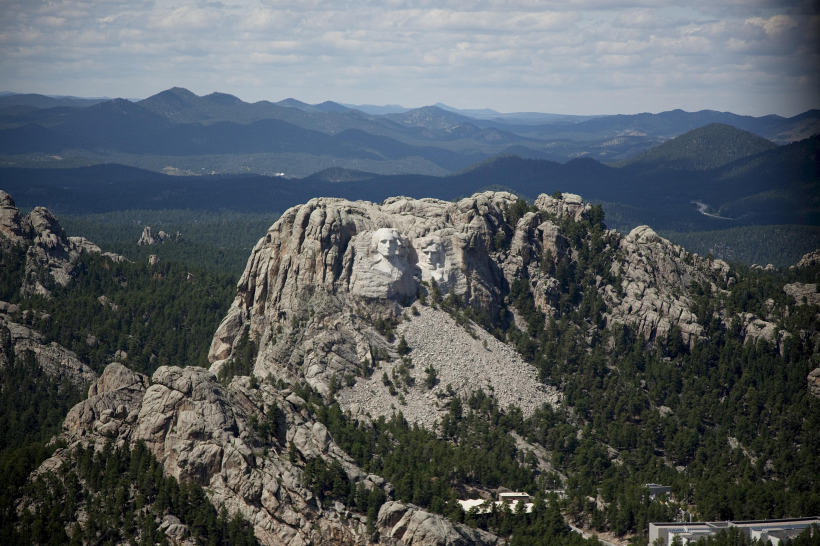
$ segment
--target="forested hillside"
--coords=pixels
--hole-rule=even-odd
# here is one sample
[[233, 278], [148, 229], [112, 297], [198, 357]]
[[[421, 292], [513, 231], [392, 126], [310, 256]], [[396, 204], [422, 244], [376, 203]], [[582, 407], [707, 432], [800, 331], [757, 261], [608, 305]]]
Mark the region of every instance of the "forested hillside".
[[802, 256], [820, 247], [820, 226], [810, 226], [778, 225], [780, 226], [750, 226], [703, 232], [660, 232], [663, 236], [675, 243], [703, 256], [711, 254], [716, 258], [731, 262], [739, 262], [749, 265], [756, 264], [764, 267], [769, 263], [778, 268], [787, 268], [797, 263]]
[[[546, 318], [534, 303], [529, 282], [512, 285], [508, 301], [526, 325], [526, 333], [510, 322], [484, 323], [496, 336], [511, 343], [538, 370], [543, 382], [562, 388], [567, 405], [557, 412], [547, 407], [526, 420], [516, 408], [499, 408], [482, 392], [477, 392], [464, 404], [456, 398], [437, 432], [410, 427], [402, 418], [376, 422], [373, 429], [357, 424], [311, 392], [304, 393], [333, 435], [358, 461], [396, 483], [398, 497], [503, 534], [513, 529], [460, 511], [454, 502], [458, 483], [481, 488], [502, 485], [535, 493], [562, 482], [556, 475], [539, 470], [534, 456], [514, 447], [510, 432], [546, 449], [553, 466], [567, 478], [565, 513], [576, 524], [635, 538], [632, 543], [645, 544], [648, 521], [673, 520], [680, 509], [696, 520], [756, 519], [807, 516], [820, 512], [820, 435], [820, 401], [807, 391], [806, 376], [820, 364], [816, 347], [820, 326], [816, 306], [801, 306], [781, 290], [786, 282], [820, 282], [820, 265], [778, 275], [743, 268], [731, 271], [737, 281], [728, 292], [699, 284], [679, 287], [695, 301], [695, 313], [705, 318], [704, 340], [687, 346], [677, 328], [649, 343], [632, 328], [603, 321], [606, 306], [594, 290], [595, 276], [611, 274], [602, 268], [618, 239], [605, 234], [603, 223], [565, 221], [561, 227], [570, 234], [579, 261], [540, 256], [541, 267], [548, 268], [559, 282], [561, 304], [556, 316]], [[747, 311], [759, 317], [782, 316], [783, 342], [748, 342], [737, 319], [720, 320]], [[471, 308], [460, 308], [459, 298], [434, 296], [420, 305], [438, 305], [457, 316], [473, 317]], [[665, 504], [648, 499], [644, 487], [647, 482], [672, 485], [674, 500]]]
[[[813, 138], [744, 157], [709, 170], [677, 169], [649, 163], [635, 163], [616, 169], [589, 158], [575, 159], [564, 164], [507, 155], [472, 164], [469, 168], [445, 177], [414, 175], [383, 176], [356, 171], [342, 177], [340, 169], [332, 169], [332, 176], [321, 173], [298, 180], [253, 175], [233, 176], [170, 176], [114, 164], [72, 169], [0, 169], [6, 189], [19, 197], [23, 207], [47, 206], [61, 214], [84, 214], [136, 209], [185, 209], [266, 213], [280, 212], [318, 196], [381, 201], [397, 194], [418, 198], [431, 197], [448, 200], [470, 195], [487, 186], [502, 185], [529, 197], [563, 191], [584, 195], [587, 199], [620, 206], [618, 226], [648, 224], [667, 231], [703, 231], [750, 225], [796, 224], [815, 225], [819, 222], [817, 160], [819, 138]], [[700, 212], [695, 202], [701, 203], [712, 216]]]
[[711, 124], [692, 131], [659, 145], [620, 164], [621, 165], [651, 164], [658, 168], [701, 170], [714, 169], [746, 157], [777, 148], [776, 144], [747, 131], [740, 130], [725, 124]]
[[[60, 218], [61, 223], [70, 233], [90, 239], [108, 251], [123, 255], [135, 262], [146, 262], [149, 255], [157, 255], [161, 261], [183, 262], [192, 267], [237, 275], [243, 269], [250, 251], [264, 232], [272, 225], [279, 215], [275, 213], [265, 214], [178, 210], [126, 210], [107, 213], [76, 216], [63, 214]], [[145, 226], [150, 226], [155, 232], [164, 231], [172, 234], [181, 233], [180, 239], [163, 244], [137, 245]]]
[[[808, 516], [820, 513], [820, 401], [806, 380], [819, 365], [820, 307], [810, 291], [820, 280], [817, 261], [778, 273], [732, 265], [723, 287], [700, 281], [671, 288], [678, 301], [689, 301], [704, 330], [687, 342], [679, 325], [649, 338], [636, 326], [613, 320], [618, 311], [603, 295], [608, 284], [622, 296], [629, 290], [627, 272], [610, 264], [625, 258], [624, 236], [606, 229], [604, 208], [596, 205], [579, 216], [557, 215], [511, 197], [493, 242], [493, 255], [505, 256], [521, 220], [536, 215], [555, 224], [569, 246], [559, 254], [543, 249], [522, 276], [503, 289], [503, 307], [496, 317], [429, 283], [393, 318], [368, 319], [382, 336], [383, 352], [371, 353], [356, 376], [341, 377], [324, 397], [305, 383], [235, 376], [251, 373], [258, 345], [245, 334], [222, 384], [252, 401], [271, 389], [326, 427], [331, 439], [367, 474], [380, 476], [393, 485], [386, 491], [356, 485], [341, 466], [297, 447], [279, 407], [261, 402], [267, 416], [253, 419], [244, 437], [253, 448], [246, 456], [262, 469], [266, 457], [284, 459], [297, 470], [281, 487], [311, 491], [305, 511], [339, 504], [346, 516], [366, 523], [368, 540], [377, 541], [376, 522], [380, 507], [391, 501], [407, 502], [470, 528], [486, 530], [515, 545], [595, 545], [569, 529], [569, 523], [638, 546], [647, 544], [647, 522], [683, 519], [723, 520]], [[26, 254], [39, 243], [21, 247], [7, 247], [2, 254], [0, 299], [10, 304], [3, 307], [0, 461], [0, 536], [6, 542], [46, 543], [169, 542], [173, 531], [207, 544], [255, 544], [253, 524], [211, 503], [207, 489], [194, 481], [170, 478], [144, 444], [108, 445], [102, 453], [76, 446], [60, 453], [61, 466], [32, 476], [43, 461], [69, 447], [61, 440], [49, 443], [72, 405], [90, 397], [87, 386], [47, 374], [38, 354], [51, 343], [70, 350], [97, 375], [113, 360], [149, 376], [161, 366], [207, 367], [210, 342], [236, 293], [237, 273], [231, 260], [199, 257], [199, 266], [181, 261], [196, 256], [171, 242], [137, 249], [169, 248], [167, 258], [152, 266], [141, 256], [133, 263], [83, 251], [67, 285], [50, 283], [48, 296], [21, 293], [26, 276], [49, 274], [26, 269]], [[419, 348], [393, 336], [400, 323], [417, 320], [420, 306], [447, 312], [455, 328], [483, 329], [512, 347], [537, 371], [538, 381], [561, 392], [561, 405], [545, 405], [528, 416], [517, 406], [500, 407], [493, 393], [476, 388], [467, 396], [448, 394], [432, 366], [425, 371], [431, 403], [445, 396], [447, 413], [434, 428], [409, 422], [402, 412], [402, 390], [414, 386], [408, 376]], [[270, 217], [171, 211], [132, 211], [67, 219], [68, 234], [98, 235], [127, 255], [144, 222], [182, 233], [205, 248], [249, 244], [266, 231]], [[336, 398], [340, 390], [376, 375], [395, 388], [391, 417], [367, 418], [344, 411]], [[462, 510], [457, 499], [501, 489], [525, 490], [534, 496], [533, 510], [495, 509], [488, 515]], [[30, 352], [17, 352], [22, 326], [43, 336]], [[672, 486], [670, 498], [650, 499], [644, 484], [654, 482]], [[549, 313], [537, 291], [539, 278], [554, 279]], [[675, 253], [681, 269], [696, 262], [689, 252]], [[405, 371], [388, 375], [386, 366], [396, 357]], [[810, 295], [799, 301], [788, 292], [796, 287]], [[769, 235], [795, 236], [768, 226]], [[709, 258], [706, 269], [723, 267]]]
[[[173, 477], [163, 477], [155, 458], [142, 447], [136, 453], [111, 449], [103, 453], [76, 452], [76, 465], [60, 469], [58, 477], [46, 475], [29, 482], [29, 474], [64, 444], [51, 442], [68, 410], [87, 396], [87, 389], [49, 375], [38, 365], [33, 351], [15, 355], [8, 326], [0, 326], [2, 349], [0, 413], [0, 541], [6, 544], [79, 544], [103, 544], [113, 540], [169, 541], [158, 525], [169, 515], [179, 519], [192, 537], [209, 544], [255, 544], [252, 527], [240, 518], [231, 519], [225, 512], [218, 514], [197, 483], [179, 483]], [[118, 264], [100, 256], [86, 255], [76, 279], [63, 290], [55, 290], [50, 299], [20, 297], [22, 270], [11, 268], [20, 259], [14, 253], [2, 253], [5, 274], [0, 290], [4, 300], [19, 303], [19, 310], [4, 318], [36, 329], [50, 341], [72, 349], [80, 359], [99, 372], [113, 358], [148, 374], [162, 364], [193, 364], [205, 362], [209, 338], [229, 300], [235, 278], [168, 262], [152, 268], [146, 264]], [[21, 514], [16, 507], [23, 494], [32, 502]], [[123, 491], [136, 486], [136, 495], [123, 502]], [[78, 522], [78, 509], [84, 514]]]

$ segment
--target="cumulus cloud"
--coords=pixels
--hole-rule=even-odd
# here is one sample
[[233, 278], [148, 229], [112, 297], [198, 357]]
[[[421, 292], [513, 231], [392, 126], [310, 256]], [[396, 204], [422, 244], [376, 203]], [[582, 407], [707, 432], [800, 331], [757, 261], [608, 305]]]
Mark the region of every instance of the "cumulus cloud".
[[568, 113], [623, 113], [672, 109], [720, 109], [753, 114], [792, 114], [818, 106], [820, 13], [812, 0], [696, 0], [686, 3], [663, 0], [353, 0], [342, 4], [335, 0], [106, 0], [4, 0], [0, 5], [0, 68], [5, 89], [60, 94], [142, 97], [178, 84], [199, 93], [219, 91], [234, 93], [246, 100], [278, 100], [291, 95], [311, 103], [330, 99], [343, 102], [400, 103], [412, 107], [442, 101], [461, 107], [491, 107], [502, 111], [533, 110]]

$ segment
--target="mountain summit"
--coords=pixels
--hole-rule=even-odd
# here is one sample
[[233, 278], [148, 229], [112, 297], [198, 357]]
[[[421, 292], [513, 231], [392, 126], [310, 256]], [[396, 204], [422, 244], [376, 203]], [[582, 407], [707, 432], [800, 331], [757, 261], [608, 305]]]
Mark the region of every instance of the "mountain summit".
[[685, 133], [651, 149], [621, 164], [624, 165], [653, 165], [671, 169], [705, 170], [717, 168], [740, 159], [778, 148], [776, 144], [750, 132], [720, 123], [714, 123]]

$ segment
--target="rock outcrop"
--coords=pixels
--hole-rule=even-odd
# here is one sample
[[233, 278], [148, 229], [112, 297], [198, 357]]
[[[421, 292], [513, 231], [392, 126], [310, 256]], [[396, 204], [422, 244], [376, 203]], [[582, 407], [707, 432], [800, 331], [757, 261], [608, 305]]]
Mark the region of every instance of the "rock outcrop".
[[258, 344], [260, 353], [253, 373], [261, 377], [273, 376], [290, 382], [304, 378], [321, 393], [328, 393], [331, 378], [358, 374], [363, 360], [370, 360], [374, 351], [389, 351], [389, 345], [373, 328], [371, 319], [400, 316], [403, 303], [412, 302], [424, 281], [429, 288], [434, 280], [444, 293], [452, 292], [463, 297], [465, 303], [496, 317], [501, 307], [507, 280], [494, 254], [492, 238], [499, 232], [508, 241], [514, 236], [504, 220], [503, 209], [517, 200], [512, 194], [487, 192], [453, 203], [430, 199], [391, 198], [380, 205], [336, 199], [315, 199], [286, 211], [255, 247], [238, 286], [238, 296], [215, 335], [209, 356], [217, 372], [246, 329]]
[[778, 328], [776, 323], [763, 320], [750, 313], [744, 313], [737, 316], [741, 319], [741, 333], [744, 338], [744, 343], [757, 343], [758, 340], [764, 340], [768, 342], [777, 344], [779, 340], [778, 335]]
[[[506, 305], [509, 286], [518, 279], [529, 278], [537, 307], [549, 315], [554, 314], [559, 281], [540, 270], [539, 259], [548, 250], [554, 259], [578, 260], [560, 226], [568, 222], [588, 219], [591, 208], [578, 195], [538, 196], [534, 210], [527, 211], [512, 225], [508, 212], [517, 199], [507, 192], [485, 192], [453, 203], [430, 199], [391, 198], [380, 204], [338, 199], [315, 199], [286, 211], [254, 248], [237, 289], [237, 297], [214, 337], [209, 356], [216, 374], [231, 357], [244, 332], [256, 343], [259, 352], [252, 372], [259, 377], [306, 382], [321, 393], [328, 394], [332, 382], [363, 375], [362, 370], [380, 360], [397, 360], [395, 341], [389, 342], [375, 328], [376, 321], [400, 318], [419, 294], [432, 294], [434, 284], [444, 294], [458, 294], [465, 304], [495, 320]], [[607, 320], [634, 325], [649, 340], [664, 336], [674, 326], [679, 326], [686, 342], [694, 343], [703, 333], [686, 290], [692, 281], [709, 284], [715, 290], [724, 290], [731, 281], [724, 261], [699, 259], [642, 225], [625, 237], [607, 231], [607, 245], [614, 245], [611, 272], [622, 281], [623, 291], [601, 281], [598, 287], [608, 306]], [[462, 387], [465, 391], [485, 386], [478, 372]], [[555, 402], [554, 393], [541, 393], [532, 403]], [[435, 315], [426, 313], [411, 321], [420, 327]], [[353, 401], [362, 396], [346, 397], [344, 384], [339, 399]], [[439, 329], [445, 322], [439, 321], [426, 327]], [[384, 395], [376, 385], [373, 394]]]
[[783, 290], [785, 293], [793, 297], [797, 305], [820, 305], [820, 293], [817, 292], [817, 284], [794, 283], [784, 285]]
[[0, 190], [0, 236], [0, 242], [4, 239], [10, 244], [16, 246], [22, 245], [31, 238], [31, 230], [30, 223], [22, 215], [16, 207], [14, 201], [8, 193]]
[[820, 265], [820, 249], [815, 250], [815, 251], [805, 254], [798, 263], [793, 267], [799, 268], [803, 268], [814, 267]]
[[378, 525], [386, 539], [393, 539], [397, 545], [408, 546], [427, 546], [446, 545], [459, 546], [464, 545], [489, 546], [499, 544], [498, 537], [478, 529], [473, 529], [463, 525], [454, 525], [442, 516], [429, 513], [398, 502], [387, 502], [381, 508], [378, 515]]
[[22, 324], [15, 322], [14, 317], [19, 311], [19, 307], [0, 301], [0, 336], [9, 347], [4, 350], [12, 352], [7, 359], [5, 352], [0, 352], [0, 367], [8, 366], [8, 358], [24, 359], [28, 350], [32, 354], [36, 363], [46, 375], [58, 380], [65, 380], [81, 389], [88, 383], [97, 379], [97, 374], [88, 366], [79, 360], [76, 354], [54, 342], [46, 343], [42, 335]]
[[154, 235], [150, 226], [146, 226], [137, 244], [140, 245], [148, 245], [159, 244], [178, 241], [181, 237], [181, 233], [177, 231], [176, 235], [172, 235], [164, 231], [160, 231], [155, 235]]
[[[182, 480], [194, 480], [203, 485], [214, 506], [241, 514], [253, 524], [257, 538], [265, 545], [303, 546], [309, 544], [347, 545], [368, 544], [364, 515], [351, 512], [341, 503], [320, 502], [303, 483], [303, 468], [306, 461], [316, 459], [338, 463], [351, 481], [368, 489], [379, 487], [389, 496], [393, 488], [380, 477], [366, 474], [342, 451], [322, 424], [314, 420], [303, 400], [288, 390], [278, 390], [267, 383], [252, 389], [249, 377], [235, 378], [227, 388], [221, 385], [209, 371], [199, 368], [160, 367], [151, 379], [113, 362], [90, 388], [88, 399], [73, 408], [64, 421], [62, 437], [72, 447], [78, 445], [101, 447], [108, 441], [118, 445], [143, 441], [161, 462], [166, 473]], [[495, 537], [458, 526], [415, 507], [401, 505], [390, 512], [393, 516], [378, 519], [377, 528], [385, 538], [384, 544], [397, 544], [388, 537], [400, 538], [397, 516], [400, 512], [415, 541], [404, 543], [427, 546], [495, 544]], [[58, 468], [68, 451], [60, 450], [40, 467], [39, 473]], [[252, 420], [274, 422], [270, 438], [262, 438], [252, 425]], [[292, 463], [290, 444], [296, 452]]]
[[819, 398], [820, 398], [820, 367], [813, 369], [808, 375], [807, 380], [809, 393]]
[[559, 197], [552, 197], [542, 194], [535, 200], [535, 206], [541, 210], [559, 217], [563, 217], [567, 216], [571, 217], [576, 221], [587, 218], [592, 205], [584, 203], [583, 198], [576, 194], [568, 193], [564, 193]]
[[620, 241], [620, 257], [612, 262], [612, 273], [621, 277], [623, 296], [619, 295], [614, 287], [608, 286], [603, 289], [611, 318], [617, 321], [633, 325], [648, 339], [664, 338], [673, 326], [679, 326], [685, 343], [692, 343], [701, 337], [703, 330], [698, 318], [691, 311], [692, 301], [688, 294], [688, 288], [693, 281], [700, 283], [706, 282], [714, 291], [725, 289], [729, 281], [729, 266], [721, 260], [705, 260], [687, 252], [682, 248], [660, 237], [649, 226], [638, 226]]
[[[77, 262], [82, 252], [102, 253], [100, 248], [82, 237], [68, 237], [53, 214], [45, 208], [37, 207], [26, 216], [22, 216], [10, 195], [0, 190], [0, 248], [8, 251], [15, 248], [26, 249], [25, 281], [21, 291], [25, 295], [36, 293], [47, 297], [50, 293], [50, 288], [56, 284], [64, 286], [70, 281], [75, 272]], [[121, 256], [104, 253], [115, 262], [125, 260]]]

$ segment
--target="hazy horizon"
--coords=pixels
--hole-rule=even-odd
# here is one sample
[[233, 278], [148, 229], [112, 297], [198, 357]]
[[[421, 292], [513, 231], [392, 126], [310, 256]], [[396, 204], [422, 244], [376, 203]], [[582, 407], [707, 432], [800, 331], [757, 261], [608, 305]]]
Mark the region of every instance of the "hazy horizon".
[[[622, 112], [613, 112], [597, 114], [589, 114], [582, 112], [559, 113], [555, 112], [525, 110], [509, 111], [501, 111], [483, 106], [471, 107], [462, 107], [452, 104], [446, 104], [441, 102], [426, 104], [418, 104], [410, 105], [394, 103], [377, 104], [373, 103], [352, 103], [340, 101], [329, 98], [313, 102], [305, 101], [295, 96], [289, 96], [275, 99], [265, 98], [258, 99], [258, 101], [268, 101], [274, 103], [289, 99], [294, 99], [312, 105], [316, 105], [326, 102], [334, 102], [341, 105], [353, 108], [358, 107], [373, 107], [382, 108], [393, 107], [411, 110], [425, 107], [442, 105], [462, 111], [479, 110], [493, 110], [502, 115], [517, 114], [540, 114], [578, 116], [591, 116], [602, 117], [614, 115], [657, 114], [677, 110], [676, 108], [653, 111], [646, 110], [626, 113]], [[57, 98], [72, 98], [77, 99], [104, 100], [125, 99], [133, 102], [137, 102], [179, 86], [172, 86], [166, 89], [161, 90], [144, 97], [106, 96], [89, 96], [67, 95], [47, 92], [39, 93], [23, 91], [0, 90], [0, 94], [12, 94], [16, 95], [37, 94]], [[714, 111], [732, 113], [742, 115], [750, 115], [754, 117], [763, 117], [769, 115], [781, 115], [772, 113], [765, 114], [742, 114], [729, 110], [717, 110], [709, 108], [704, 108], [700, 110], [690, 110], [680, 109], [688, 112], [707, 111]], [[194, 93], [201, 97], [213, 93], [225, 93], [225, 91], [215, 90], [210, 92]], [[257, 102], [244, 99], [243, 97], [230, 93], [228, 93], [248, 103]], [[798, 115], [818, 108], [810, 108], [793, 114]], [[786, 115], [781, 117], [793, 117], [793, 115]]]
[[308, 103], [399, 104], [409, 108], [441, 102], [460, 109], [490, 108], [500, 112], [539, 112], [582, 115], [629, 114], [642, 112], [718, 110], [757, 116], [771, 114], [791, 116], [819, 106], [820, 11], [816, 2], [759, 0], [750, 5], [731, 2], [650, 2], [643, 0], [586, 0], [567, 3], [534, 0], [445, 2], [433, 0], [349, 3], [344, 9], [329, 1], [181, 2], [166, 0], [121, 3], [39, 2], [12, 0], [0, 6], [1, 87], [18, 92], [81, 96], [145, 97], [177, 85], [202, 95], [215, 91], [233, 94], [249, 102], [295, 98]]

